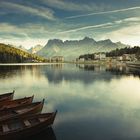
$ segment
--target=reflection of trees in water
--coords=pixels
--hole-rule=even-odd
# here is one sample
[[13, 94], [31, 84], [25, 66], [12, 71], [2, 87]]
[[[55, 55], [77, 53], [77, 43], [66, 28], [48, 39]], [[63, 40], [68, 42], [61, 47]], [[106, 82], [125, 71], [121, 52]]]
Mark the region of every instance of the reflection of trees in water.
[[105, 66], [101, 65], [85, 64], [81, 64], [83, 65], [79, 64], [75, 66], [79, 68], [79, 69], [83, 69], [85, 71], [97, 71], [95, 72], [99, 71], [97, 72], [101, 71], [105, 71]]
[[0, 78], [12, 77], [17, 74], [17, 72], [21, 71], [21, 66], [0, 66]]
[[135, 76], [139, 76], [140, 78], [140, 69], [138, 68], [133, 68], [129, 67], [129, 72], [133, 74]]
[[[81, 65], [76, 65], [76, 67], [69, 65], [72, 67], [67, 67], [67, 65], [65, 66], [61, 69], [51, 69], [51, 67], [46, 69], [45, 72], [46, 75], [49, 81], [50, 82], [59, 83], [63, 81], [63, 80], [70, 81], [80, 81], [85, 83], [86, 84], [96, 81], [101, 80], [103, 80], [107, 82], [111, 80], [113, 78], [120, 78], [122, 76], [131, 76], [129, 75], [139, 76], [139, 73], [134, 72], [136, 71], [131, 71], [125, 66], [114, 66], [110, 65], [106, 66], [100, 65], [87, 65], [79, 64]], [[89, 72], [86, 72], [87, 71]]]
[[5, 77], [11, 78], [18, 75], [22, 77], [23, 75], [24, 77], [24, 75], [28, 70], [32, 76], [40, 76], [40, 70], [39, 66], [35, 65], [8, 65], [6, 66], [0, 66], [0, 78], [7, 78]]
[[126, 66], [110, 66], [105, 69], [107, 70], [105, 71], [110, 72], [116, 75], [129, 75], [129, 72]]
[[138, 69], [131, 69], [126, 66], [113, 66], [112, 68], [112, 66], [105, 69], [107, 70], [105, 71], [110, 72], [116, 75], [124, 75], [128, 76], [131, 75], [136, 76], [140, 76], [140, 70]]
[[[50, 127], [45, 129], [39, 133], [32, 136], [20, 139], [21, 140], [56, 140], [56, 137], [54, 132], [52, 128]], [[22, 135], [22, 137], [23, 137], [23, 136]]]
[[95, 67], [94, 65], [76, 65], [76, 67], [80, 68], [78, 69], [83, 69], [89, 71], [94, 71]]
[[83, 65], [79, 64], [81, 65], [75, 65], [80, 69], [82, 69], [86, 71], [103, 71], [110, 72], [114, 75], [126, 75], [130, 76], [128, 75], [140, 76], [140, 70], [135, 68], [128, 68], [127, 66], [123, 65], [112, 65], [114, 66], [110, 65], [103, 65], [105, 66], [101, 65], [90, 65], [84, 64], [86, 65], [82, 64]]

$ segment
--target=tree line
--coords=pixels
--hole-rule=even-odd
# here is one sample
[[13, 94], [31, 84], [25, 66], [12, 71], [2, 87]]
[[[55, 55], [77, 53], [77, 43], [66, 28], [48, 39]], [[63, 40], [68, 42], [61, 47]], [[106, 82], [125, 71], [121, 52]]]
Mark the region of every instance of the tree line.
[[117, 47], [117, 49], [106, 53], [106, 56], [109, 57], [118, 56], [122, 56], [124, 54], [136, 54], [136, 56], [140, 56], [140, 47], [138, 46], [136, 46], [132, 48], [128, 47], [123, 48], [119, 49]]
[[[140, 47], [138, 46], [136, 46], [132, 48], [128, 47], [123, 48], [119, 49], [118, 48], [109, 52], [104, 53], [106, 54], [106, 57], [113, 57], [122, 56], [124, 54], [135, 54], [137, 59], [140, 60]], [[80, 55], [78, 59], [84, 58], [86, 60], [94, 60], [95, 58], [95, 54], [99, 54], [97, 53], [91, 53], [93, 54], [88, 54]]]

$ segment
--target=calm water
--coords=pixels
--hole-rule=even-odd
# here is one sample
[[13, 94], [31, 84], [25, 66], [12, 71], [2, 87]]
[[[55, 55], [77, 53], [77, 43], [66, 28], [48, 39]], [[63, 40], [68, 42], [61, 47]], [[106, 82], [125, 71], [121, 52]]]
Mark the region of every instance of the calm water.
[[[124, 67], [98, 66], [86, 65], [60, 64], [55, 65], [48, 65], [8, 66], [0, 66], [0, 93], [1, 93], [15, 89], [15, 98], [19, 98], [21, 97], [35, 95], [34, 101], [39, 101], [44, 98], [46, 99], [44, 107], [43, 112], [55, 111], [57, 108], [58, 112], [56, 119], [52, 128], [53, 133], [51, 133], [50, 140], [117, 140], [136, 140], [140, 139], [140, 75], [139, 71], [134, 71], [130, 69]], [[46, 132], [38, 136], [38, 140], [48, 140], [47, 136], [45, 136]]]

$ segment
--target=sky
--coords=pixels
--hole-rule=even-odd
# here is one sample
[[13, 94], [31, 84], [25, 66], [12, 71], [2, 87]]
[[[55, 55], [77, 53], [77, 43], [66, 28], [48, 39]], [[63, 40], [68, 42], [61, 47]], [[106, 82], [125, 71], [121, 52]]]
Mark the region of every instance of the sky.
[[14, 45], [18, 46], [21, 45], [27, 48], [33, 47], [38, 44], [45, 45], [49, 39], [75, 40], [84, 38], [86, 36], [94, 38], [96, 40], [111, 39], [114, 43], [119, 41], [123, 43], [128, 44], [133, 46], [138, 45], [140, 46], [140, 0], [0, 0], [0, 42]]

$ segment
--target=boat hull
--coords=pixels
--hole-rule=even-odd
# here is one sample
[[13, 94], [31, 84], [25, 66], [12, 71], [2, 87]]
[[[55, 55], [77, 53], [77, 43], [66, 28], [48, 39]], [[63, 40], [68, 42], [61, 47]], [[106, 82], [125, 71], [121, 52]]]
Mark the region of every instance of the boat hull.
[[[15, 140], [19, 140], [24, 138], [28, 138], [30, 136], [37, 134], [50, 127], [53, 123], [57, 112], [55, 112], [49, 119], [43, 122], [28, 128], [24, 129], [20, 129], [17, 131], [15, 131], [3, 134], [4, 135], [0, 135], [0, 140], [12, 140], [10, 139]], [[23, 116], [22, 117], [23, 119]]]
[[7, 109], [14, 108], [14, 107], [23, 106], [21, 105], [32, 103], [33, 99], [34, 96], [30, 97], [27, 97], [19, 99], [14, 100], [10, 100], [6, 101], [8, 100], [2, 102], [2, 104], [0, 101], [0, 111]]
[[[0, 122], [5, 121], [3, 120], [7, 120], [11, 118], [15, 118], [17, 117], [24, 116], [32, 114], [37, 114], [41, 113], [44, 103], [44, 99], [42, 102], [38, 102], [25, 105], [17, 107], [10, 109], [8, 109], [0, 111]], [[30, 106], [30, 109], [27, 108]]]
[[13, 99], [14, 93], [16, 91], [13, 91], [13, 92], [1, 94], [0, 97], [0, 103], [2, 103], [6, 101], [9, 101]]

